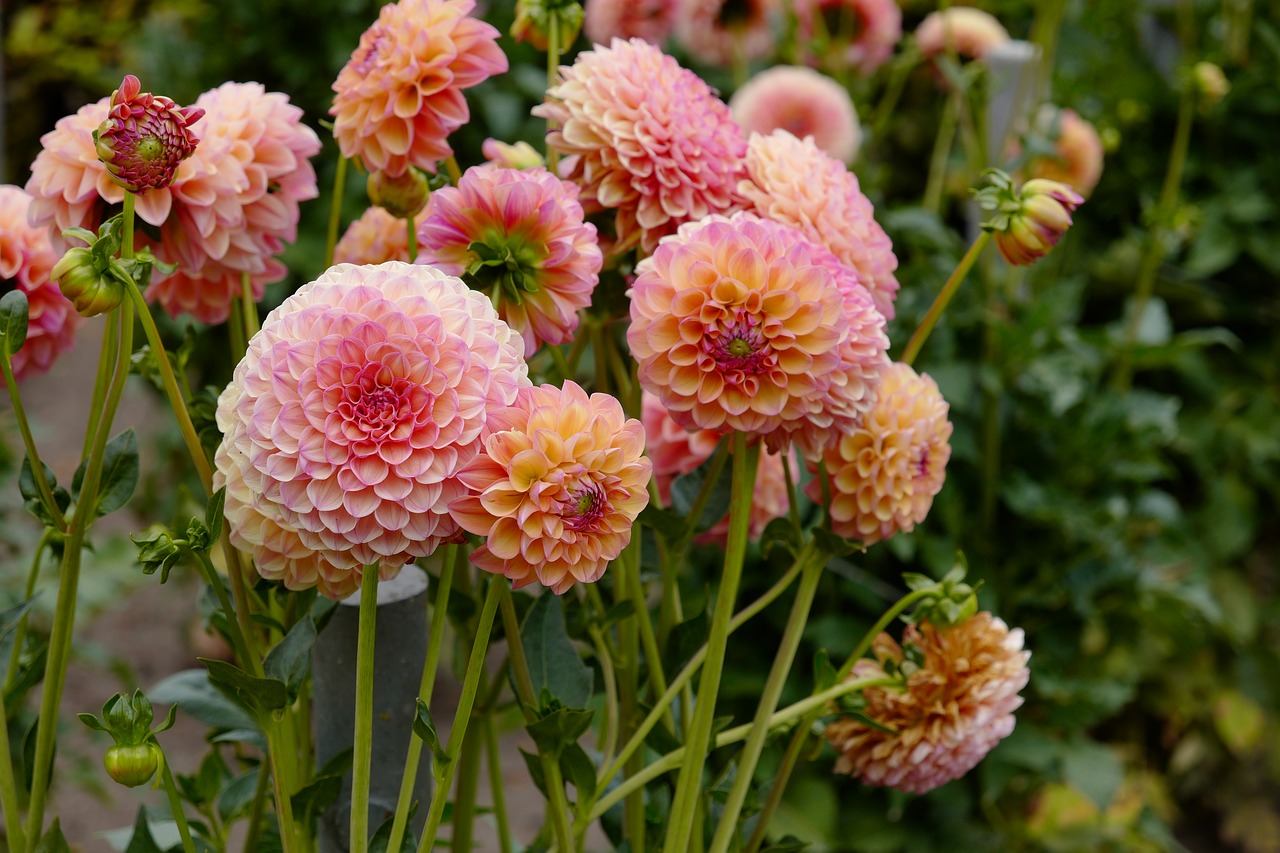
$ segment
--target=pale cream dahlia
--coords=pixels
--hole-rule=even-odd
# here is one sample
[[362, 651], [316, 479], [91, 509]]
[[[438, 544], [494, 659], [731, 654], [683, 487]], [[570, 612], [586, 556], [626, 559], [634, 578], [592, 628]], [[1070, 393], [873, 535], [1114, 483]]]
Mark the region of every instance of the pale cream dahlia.
[[[951, 450], [948, 442], [953, 430], [948, 418], [948, 406], [931, 376], [918, 374], [908, 365], [896, 362], [883, 371], [872, 407], [858, 422], [853, 430], [843, 433], [826, 447], [823, 457], [830, 483], [831, 501], [829, 512], [834, 533], [870, 545], [901, 531], [910, 531], [927, 516], [935, 495], [941, 490]], [[816, 501], [822, 501], [820, 481], [816, 476], [807, 486], [807, 493]]]
[[947, 9], [931, 12], [917, 27], [915, 34], [919, 49], [924, 56], [931, 57], [953, 49], [961, 58], [981, 60], [991, 48], [1009, 40], [1009, 34], [1002, 24], [990, 14], [980, 9], [964, 6], [953, 6]]
[[833, 158], [847, 164], [856, 158], [862, 139], [862, 132], [853, 102], [847, 90], [834, 80], [808, 67], [776, 66], [756, 75], [733, 95], [729, 103], [732, 116], [745, 133], [769, 134], [778, 129], [786, 130], [799, 139], [813, 137], [815, 144]]
[[859, 281], [871, 292], [876, 308], [888, 319], [894, 318], [894, 302], [899, 285], [894, 273], [898, 264], [890, 239], [875, 219], [873, 205], [860, 190], [857, 178], [842, 164], [821, 150], [812, 139], [801, 140], [783, 129], [769, 135], [753, 134], [748, 143], [746, 162], [747, 177], [739, 185], [739, 192], [748, 200], [750, 208], [760, 216], [799, 229], [810, 239], [829, 249], [839, 261], [856, 271]]
[[489, 301], [456, 279], [429, 267], [391, 262], [376, 266], [337, 265], [295, 293], [268, 316], [219, 400], [217, 420], [224, 437], [218, 452], [215, 486], [227, 485], [226, 516], [235, 545], [252, 553], [259, 573], [297, 590], [318, 585], [322, 594], [339, 599], [359, 587], [362, 567], [377, 562], [386, 575], [461, 535], [446, 506], [466, 491], [457, 474], [480, 453], [488, 418], [513, 404], [519, 388], [528, 384], [520, 339], [497, 315]]
[[703, 64], [729, 66], [735, 62], [762, 59], [772, 54], [776, 41], [772, 25], [782, 12], [781, 4], [775, 0], [676, 0], [675, 31], [677, 39], [693, 58]]
[[629, 39], [638, 38], [655, 45], [661, 45], [667, 40], [674, 26], [677, 0], [586, 0], [583, 30], [588, 40], [597, 45], [607, 45], [615, 38]]
[[560, 166], [561, 176], [578, 184], [587, 214], [614, 208], [616, 236], [623, 248], [638, 244], [651, 253], [660, 238], [675, 231], [680, 224], [741, 207], [737, 186], [742, 174], [745, 143], [726, 106], [701, 79], [655, 47], [639, 39], [614, 39], [611, 45], [580, 53], [572, 66], [560, 67], [560, 81], [548, 89], [546, 102], [532, 112], [555, 123], [547, 142], [564, 156]]
[[468, 16], [475, 6], [474, 0], [400, 0], [382, 7], [378, 20], [362, 36], [359, 45], [332, 85], [336, 96], [330, 112], [334, 117], [334, 133], [344, 157], [361, 159], [367, 172], [383, 171], [396, 176], [412, 165], [434, 174], [437, 162], [453, 154], [446, 137], [469, 120], [469, 109], [462, 91], [508, 69], [507, 58], [496, 43], [499, 33], [493, 26]]
[[1043, 178], [1067, 184], [1086, 200], [1097, 185], [1103, 170], [1104, 148], [1099, 134], [1092, 124], [1070, 109], [1061, 109], [1045, 104], [1037, 114], [1035, 129], [1037, 133], [1050, 137], [1054, 143], [1054, 154], [1031, 158], [1021, 170], [1028, 178]]
[[[853, 24], [852, 39], [845, 49], [843, 64], [856, 70], [863, 75], [871, 75], [892, 56], [893, 50], [902, 37], [902, 12], [896, 0], [802, 0], [796, 3], [799, 37], [806, 41], [814, 39], [820, 29], [825, 31], [826, 39], [819, 45], [829, 50], [840, 44], [845, 17], [850, 16]], [[821, 63], [827, 61], [825, 57], [811, 55], [809, 61]]]
[[604, 393], [589, 395], [573, 381], [566, 381], [563, 389], [552, 385], [522, 388], [512, 406], [493, 413], [483, 450], [458, 475], [471, 493], [452, 500], [449, 507], [454, 520], [465, 530], [487, 539], [470, 557], [478, 568], [510, 578], [517, 589], [536, 581], [561, 595], [576, 582], [596, 582], [630, 540], [634, 521], [647, 504], [651, 463], [644, 455], [645, 432], [639, 421], [625, 418], [620, 402]]
[[[397, 218], [381, 207], [371, 206], [357, 219], [350, 224], [335, 246], [334, 257], [335, 263], [374, 265], [393, 260], [409, 262], [408, 232], [405, 220]], [[425, 218], [425, 210], [414, 219], [419, 226]]]
[[[920, 795], [966, 774], [1001, 740], [1014, 731], [1014, 712], [1024, 701], [1018, 694], [1028, 684], [1030, 652], [1023, 650], [1024, 637], [1022, 629], [1009, 630], [1003, 621], [984, 611], [955, 626], [937, 627], [927, 622], [905, 628], [902, 647], [883, 632], [872, 645], [875, 660], [863, 659], [854, 666], [849, 680], [902, 676], [902, 683], [864, 689], [865, 715], [883, 728], [873, 727], [854, 717], [840, 718], [826, 727], [825, 738], [839, 754], [835, 769], [869, 783]], [[916, 653], [908, 657], [903, 647], [914, 647]]]

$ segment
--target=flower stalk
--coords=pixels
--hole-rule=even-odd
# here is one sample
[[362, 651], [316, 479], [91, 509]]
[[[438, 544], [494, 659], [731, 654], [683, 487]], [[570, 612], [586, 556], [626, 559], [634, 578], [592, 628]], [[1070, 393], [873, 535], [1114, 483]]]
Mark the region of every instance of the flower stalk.
[[373, 724], [374, 668], [374, 651], [376, 632], [377, 592], [380, 565], [375, 563], [364, 567], [362, 577], [358, 632], [356, 679], [356, 704], [354, 717], [353, 768], [349, 850], [353, 853], [367, 853], [369, 842], [369, 798], [371, 785]]
[[912, 364], [946, 308], [992, 237], [990, 232], [984, 230], [978, 235], [944, 285], [928, 310], [920, 325], [911, 336], [900, 360], [907, 365]]

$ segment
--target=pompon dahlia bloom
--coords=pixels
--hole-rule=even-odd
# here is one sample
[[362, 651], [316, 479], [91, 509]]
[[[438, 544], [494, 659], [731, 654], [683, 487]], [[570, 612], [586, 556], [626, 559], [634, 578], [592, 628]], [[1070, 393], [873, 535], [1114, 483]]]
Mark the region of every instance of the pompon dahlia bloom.
[[392, 262], [376, 266], [337, 265], [290, 297], [267, 318], [219, 400], [217, 422], [224, 435], [217, 457], [215, 487], [228, 486], [226, 516], [234, 544], [253, 553], [258, 572], [295, 590], [316, 586], [327, 596], [340, 599], [359, 587], [362, 567], [378, 561], [386, 577], [461, 533], [447, 511], [448, 502], [466, 492], [457, 474], [480, 453], [487, 419], [514, 403], [518, 388], [529, 383], [518, 336], [500, 319], [486, 298], [454, 278], [428, 267]]
[[199, 140], [189, 128], [205, 111], [197, 107], [180, 108], [170, 98], [142, 92], [139, 78], [126, 74], [121, 85], [111, 96], [109, 114], [97, 129], [96, 151], [113, 180], [130, 192], [138, 194], [168, 187], [173, 181], [179, 164], [194, 152]]
[[[870, 545], [903, 531], [909, 531], [924, 519], [945, 480], [945, 469], [951, 453], [949, 442], [953, 427], [948, 419], [949, 407], [931, 376], [918, 374], [908, 365], [895, 362], [883, 371], [873, 405], [852, 430], [827, 446], [824, 456], [831, 489], [830, 516], [834, 533]], [[817, 502], [823, 499], [818, 480], [809, 482], [806, 493]]]
[[845, 166], [822, 151], [812, 139], [801, 140], [783, 129], [768, 135], [753, 134], [748, 143], [746, 158], [747, 177], [739, 185], [739, 192], [749, 201], [749, 208], [762, 217], [794, 227], [833, 253], [840, 262], [855, 270], [862, 285], [872, 294], [876, 308], [888, 319], [894, 318], [894, 302], [899, 285], [894, 274], [898, 264], [889, 238], [875, 219], [873, 205], [860, 190], [858, 180]]
[[472, 562], [481, 569], [510, 578], [517, 589], [536, 581], [561, 595], [576, 582], [596, 582], [630, 540], [633, 522], [647, 504], [651, 462], [643, 455], [645, 434], [640, 421], [626, 419], [618, 400], [602, 393], [589, 396], [578, 384], [567, 380], [563, 389], [552, 385], [522, 388], [510, 408], [493, 413], [483, 451], [458, 475], [472, 493], [453, 500], [448, 507], [455, 521], [468, 532], [487, 537], [487, 542], [471, 554]]
[[861, 312], [853, 313], [858, 287], [850, 271], [796, 230], [740, 212], [731, 218], [717, 217], [686, 225], [637, 266], [637, 276], [631, 289], [631, 322], [627, 337], [644, 388], [657, 396], [676, 422], [689, 429], [737, 430], [765, 438], [777, 450], [794, 439], [804, 454], [817, 454], [827, 435], [849, 425], [868, 406], [886, 356], [883, 320], [863, 292]]
[[701, 79], [655, 47], [639, 39], [614, 39], [611, 45], [580, 53], [572, 66], [560, 68], [560, 82], [548, 89], [546, 102], [533, 109], [534, 114], [556, 123], [557, 129], [548, 134], [548, 143], [565, 157], [560, 166], [561, 176], [581, 186], [581, 199], [587, 214], [615, 208], [615, 232], [622, 250], [639, 242], [646, 253], [652, 252], [660, 238], [675, 231], [683, 223], [741, 207], [736, 185], [743, 174], [744, 139], [725, 105]]
[[378, 20], [362, 35], [359, 45], [332, 85], [336, 95], [330, 114], [334, 116], [334, 133], [344, 157], [361, 159], [367, 172], [383, 171], [396, 176], [412, 165], [434, 174], [437, 161], [453, 154], [446, 137], [469, 120], [469, 109], [462, 91], [508, 69], [507, 58], [496, 43], [499, 33], [493, 26], [468, 16], [475, 6], [474, 0], [400, 0], [382, 7]]
[[[347, 263], [365, 265], [375, 265], [390, 261], [410, 262], [406, 221], [393, 216], [381, 207], [371, 206], [357, 219], [350, 224], [335, 246], [334, 257], [335, 263]], [[425, 218], [425, 210], [414, 219], [419, 227]]]
[[703, 64], [725, 66], [734, 64], [736, 55], [747, 61], [765, 58], [773, 52], [776, 41], [773, 30], [774, 19], [782, 12], [778, 0], [676, 0], [675, 37], [694, 59]]
[[1060, 109], [1045, 104], [1037, 115], [1036, 128], [1039, 133], [1053, 137], [1056, 154], [1029, 159], [1022, 171], [1030, 178], [1043, 178], [1067, 184], [1086, 199], [1097, 185], [1103, 170], [1104, 147], [1100, 136], [1092, 124], [1070, 109]]
[[296, 238], [300, 203], [318, 196], [315, 173], [309, 159], [320, 151], [319, 138], [301, 121], [303, 112], [282, 93], [267, 92], [261, 84], [229, 82], [200, 96], [195, 103], [207, 113], [196, 126], [203, 139], [192, 158], [184, 163], [173, 186], [174, 214], [162, 227], [159, 245], [152, 247], [159, 259], [179, 265], [174, 275], [155, 279], [145, 295], [174, 317], [186, 312], [203, 323], [216, 324], [226, 320], [231, 302], [240, 294], [242, 273], [249, 273], [254, 300], [261, 299], [266, 285], [284, 278], [287, 269], [274, 257]]
[[[16, 380], [20, 381], [26, 376], [47, 371], [58, 356], [72, 346], [81, 318], [50, 277], [50, 271], [58, 259], [51, 246], [47, 229], [34, 227], [27, 221], [32, 199], [23, 189], [10, 185], [0, 185], [0, 294], [16, 288], [26, 294], [28, 301], [28, 328], [25, 343], [10, 359]], [[5, 384], [0, 377], [0, 388]]]
[[[875, 728], [855, 718], [842, 718], [827, 726], [824, 737], [840, 753], [835, 769], [870, 783], [920, 795], [966, 774], [1001, 740], [1014, 731], [1014, 711], [1023, 704], [1019, 693], [1029, 681], [1029, 652], [1023, 650], [1024, 637], [1022, 629], [1010, 630], [1003, 621], [984, 611], [955, 626], [937, 627], [927, 622], [907, 626], [901, 647], [885, 632], [873, 643], [874, 660], [859, 660], [848, 677], [854, 680], [889, 676], [890, 672], [904, 674], [904, 684], [866, 688], [862, 694], [867, 703], [864, 714], [885, 728]], [[914, 646], [924, 661], [916, 669], [903, 665], [907, 656], [903, 646]]]
[[950, 45], [960, 57], [981, 60], [990, 49], [1009, 40], [1009, 33], [995, 17], [980, 9], [964, 6], [954, 6], [947, 9], [933, 12], [926, 16], [917, 28], [915, 34], [919, 49], [925, 57], [931, 57], [947, 51]]
[[[687, 430], [674, 420], [656, 396], [647, 392], [643, 395], [642, 420], [645, 429], [647, 454], [653, 463], [653, 475], [663, 502], [670, 504], [672, 484], [676, 478], [694, 471], [712, 456], [723, 434], [708, 430]], [[749, 534], [753, 538], [759, 537], [769, 522], [788, 513], [789, 497], [782, 453], [766, 452], [760, 458], [750, 508]], [[725, 544], [728, 533], [728, 515], [700, 537], [700, 541]], [[799, 469], [793, 465], [793, 477], [798, 476]]]
[[[826, 48], [838, 45], [846, 8], [852, 14], [854, 22], [853, 41], [847, 47], [843, 63], [864, 75], [871, 75], [892, 56], [893, 50], [902, 38], [902, 12], [897, 0], [803, 0], [797, 3], [798, 35], [804, 42], [813, 39], [818, 31], [817, 15], [821, 17], [827, 36]], [[825, 57], [813, 56], [810, 61], [822, 62]]]
[[587, 0], [585, 5], [584, 32], [590, 42], [597, 45], [607, 45], [615, 38], [627, 39], [638, 38], [655, 45], [662, 45], [670, 35], [674, 26], [677, 0]]
[[816, 145], [833, 158], [849, 164], [855, 159], [862, 140], [862, 132], [853, 102], [847, 90], [834, 80], [808, 67], [776, 66], [754, 76], [749, 82], [735, 92], [729, 103], [732, 116], [744, 132], [768, 135], [780, 127], [800, 139], [812, 136]]
[[589, 307], [603, 261], [594, 225], [585, 222], [576, 187], [543, 169], [512, 170], [487, 165], [468, 169], [456, 187], [446, 187], [433, 192], [418, 233], [420, 263], [431, 264], [448, 273], [465, 277], [469, 284], [492, 296], [502, 318], [523, 335], [526, 356], [532, 356], [541, 343], [560, 344], [570, 339], [578, 324], [577, 310]]

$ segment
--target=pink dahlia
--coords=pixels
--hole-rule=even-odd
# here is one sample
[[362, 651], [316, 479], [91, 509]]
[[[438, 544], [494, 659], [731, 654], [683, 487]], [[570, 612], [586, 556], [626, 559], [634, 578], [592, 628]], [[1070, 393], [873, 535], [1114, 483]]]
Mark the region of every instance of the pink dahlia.
[[1009, 40], [1009, 34], [996, 18], [981, 9], [964, 6], [954, 6], [947, 9], [930, 13], [920, 24], [915, 33], [919, 49], [925, 57], [931, 57], [944, 52], [951, 48], [962, 58], [981, 60], [991, 48]]
[[835, 81], [807, 67], [776, 66], [757, 75], [735, 93], [729, 103], [732, 116], [744, 132], [766, 135], [783, 128], [799, 139], [812, 136], [818, 148], [842, 163], [850, 163], [855, 159], [862, 140], [862, 134], [853, 102], [847, 90]]
[[456, 187], [445, 187], [432, 194], [419, 233], [419, 262], [435, 265], [445, 272], [463, 277], [475, 288], [491, 295], [501, 317], [524, 336], [526, 356], [532, 356], [542, 342], [554, 345], [569, 341], [578, 325], [577, 311], [589, 306], [603, 261], [594, 226], [585, 222], [576, 187], [543, 169], [515, 170], [485, 165], [467, 170]]
[[868, 688], [861, 693], [867, 704], [863, 713], [878, 725], [850, 717], [837, 720], [826, 727], [825, 738], [839, 754], [835, 769], [870, 783], [920, 795], [966, 774], [1015, 727], [1014, 711], [1023, 704], [1019, 692], [1029, 681], [1029, 652], [1023, 650], [1024, 638], [1022, 629], [1009, 630], [1003, 621], [984, 611], [955, 626], [937, 627], [927, 622], [906, 626], [901, 647], [885, 632], [873, 644], [875, 659], [858, 661], [848, 679], [895, 678], [901, 683]]
[[619, 401], [605, 394], [588, 395], [578, 384], [567, 380], [563, 389], [552, 385], [522, 388], [511, 407], [493, 414], [483, 451], [458, 475], [471, 492], [449, 504], [453, 519], [467, 532], [486, 537], [486, 543], [471, 554], [472, 563], [484, 570], [509, 577], [517, 588], [537, 581], [561, 595], [576, 582], [596, 582], [630, 540], [633, 522], [647, 504], [651, 462], [643, 455], [645, 432], [639, 421], [625, 418]]
[[[951, 450], [949, 442], [953, 427], [948, 419], [948, 406], [931, 376], [918, 374], [907, 364], [895, 363], [883, 371], [873, 405], [852, 430], [841, 434], [827, 446], [824, 455], [831, 491], [830, 516], [834, 533], [870, 545], [901, 531], [910, 531], [927, 516], [935, 495], [941, 490]], [[820, 482], [815, 478], [807, 487], [810, 498], [821, 501]]]
[[199, 140], [189, 128], [205, 112], [197, 107], [180, 108], [169, 98], [142, 92], [140, 81], [134, 75], [126, 75], [121, 85], [111, 96], [109, 115], [96, 130], [96, 150], [112, 179], [130, 192], [138, 194], [168, 187], [173, 181], [179, 164], [194, 152]]
[[486, 299], [456, 279], [428, 267], [391, 262], [377, 266], [338, 265], [296, 292], [268, 316], [219, 400], [217, 419], [223, 434], [214, 486], [228, 485], [226, 513], [234, 544], [253, 553], [259, 573], [295, 589], [318, 585], [322, 594], [339, 599], [359, 587], [362, 567], [377, 562], [388, 575], [461, 533], [445, 508], [466, 490], [457, 476], [481, 451], [487, 418], [511, 405], [528, 377], [518, 337], [498, 316]]
[[763, 59], [771, 54], [775, 45], [773, 22], [781, 14], [781, 7], [777, 0], [676, 0], [675, 31], [678, 42], [699, 62], [712, 65], [729, 66], [735, 62]]
[[17, 289], [26, 294], [28, 301], [28, 328], [25, 343], [12, 357], [11, 363], [16, 379], [20, 382], [25, 376], [46, 372], [58, 355], [72, 347], [81, 319], [55, 282], [50, 281], [50, 271], [58, 259], [51, 246], [47, 229], [34, 227], [27, 222], [32, 199], [25, 191], [13, 185], [0, 185], [0, 292]]
[[[334, 255], [335, 263], [346, 263], [366, 265], [376, 265], [390, 260], [410, 262], [406, 221], [395, 217], [381, 207], [371, 206], [357, 219], [352, 222], [336, 244]], [[416, 217], [416, 222], [419, 227], [426, 217], [425, 210]]]
[[662, 45], [670, 35], [674, 25], [677, 0], [587, 0], [585, 7], [584, 31], [589, 41], [596, 45], [607, 45], [615, 38], [627, 39], [638, 38], [655, 45]]
[[1049, 179], [1069, 185], [1082, 197], [1087, 198], [1096, 186], [1102, 174], [1104, 150], [1100, 136], [1092, 124], [1070, 109], [1060, 109], [1046, 104], [1039, 112], [1035, 124], [1036, 133], [1051, 138], [1054, 145], [1054, 154], [1030, 159], [1022, 170], [1028, 177]]
[[562, 154], [561, 174], [581, 187], [581, 198], [587, 214], [615, 208], [615, 229], [621, 251], [639, 242], [646, 253], [652, 252], [660, 238], [675, 231], [680, 224], [740, 207], [737, 184], [743, 175], [742, 158], [746, 145], [726, 106], [702, 80], [655, 47], [637, 39], [614, 39], [611, 45], [580, 53], [572, 66], [560, 68], [561, 80], [547, 91], [547, 101], [532, 112], [556, 124], [547, 142]]
[[627, 337], [644, 388], [657, 395], [676, 422], [690, 429], [739, 430], [768, 439], [772, 448], [781, 448], [794, 438], [804, 454], [818, 454], [825, 435], [846, 427], [868, 406], [885, 357], [883, 320], [863, 292], [861, 311], [854, 315], [858, 284], [850, 271], [797, 230], [740, 212], [731, 218], [717, 217], [685, 225], [639, 265], [631, 291], [631, 324]]
[[860, 190], [858, 180], [845, 166], [822, 151], [812, 139], [801, 140], [783, 129], [766, 136], [754, 133], [749, 141], [746, 158], [747, 177], [739, 185], [739, 191], [760, 216], [797, 228], [811, 240], [829, 249], [839, 261], [856, 271], [859, 281], [871, 292], [876, 308], [888, 319], [894, 318], [894, 302], [899, 285], [894, 274], [898, 263], [889, 238], [875, 219], [873, 205]]
[[437, 162], [453, 154], [446, 137], [469, 120], [469, 110], [462, 91], [508, 69], [507, 59], [496, 43], [499, 33], [493, 26], [468, 16], [475, 6], [474, 0], [403, 0], [383, 7], [376, 23], [363, 33], [359, 45], [332, 85], [336, 96], [330, 112], [335, 118], [334, 131], [343, 157], [361, 159], [367, 172], [384, 171], [396, 176], [412, 165], [434, 174]]
[[[666, 504], [670, 505], [672, 484], [676, 478], [694, 471], [711, 457], [723, 435], [710, 430], [687, 430], [675, 421], [654, 394], [644, 393], [642, 408], [642, 420], [645, 429], [647, 454], [653, 463], [653, 473], [660, 497]], [[789, 496], [782, 453], [764, 452], [760, 458], [750, 509], [750, 536], [757, 539], [771, 520], [786, 515], [789, 509]], [[728, 518], [727, 514], [699, 540], [723, 545], [728, 539]], [[793, 466], [793, 477], [798, 476], [798, 468]]]
[[[814, 46], [815, 51], [826, 50], [841, 43], [845, 16], [851, 17], [854, 27], [851, 42], [847, 45], [841, 65], [854, 68], [864, 75], [871, 75], [891, 57], [894, 49], [902, 37], [902, 13], [897, 0], [801, 0], [797, 5], [799, 37], [805, 41], [813, 40], [822, 31], [826, 37]], [[812, 58], [819, 63], [826, 59], [820, 53]]]
[[242, 274], [249, 274], [254, 300], [261, 299], [266, 285], [284, 278], [287, 269], [275, 256], [296, 239], [300, 203], [318, 195], [314, 170], [309, 159], [321, 149], [317, 135], [301, 121], [303, 112], [282, 93], [269, 92], [259, 83], [228, 83], [201, 95], [195, 103], [207, 113], [196, 126], [203, 139], [194, 156], [184, 163], [173, 186], [174, 213], [164, 225], [155, 253], [162, 260], [179, 265], [175, 274], [154, 280], [146, 295], [175, 317], [186, 312], [203, 323], [215, 324], [226, 320], [231, 302], [240, 294]]

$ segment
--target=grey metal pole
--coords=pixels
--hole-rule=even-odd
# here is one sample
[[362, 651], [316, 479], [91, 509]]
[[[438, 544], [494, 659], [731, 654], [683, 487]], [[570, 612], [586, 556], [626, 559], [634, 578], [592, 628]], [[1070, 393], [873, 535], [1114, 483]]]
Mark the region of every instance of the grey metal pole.
[[[415, 566], [406, 566], [396, 578], [379, 584], [375, 645], [374, 682], [374, 724], [369, 826], [375, 828], [392, 815], [396, 804], [413, 723], [427, 643], [427, 575]], [[353, 745], [359, 598], [359, 591], [341, 603], [329, 624], [318, 638], [313, 651], [314, 717], [317, 757], [319, 764]], [[347, 774], [339, 801], [320, 817], [320, 853], [346, 853], [349, 848], [351, 777]], [[429, 749], [423, 751], [414, 791], [415, 799], [424, 804], [430, 800], [432, 785]], [[420, 832], [426, 809], [420, 808], [416, 828]]]

